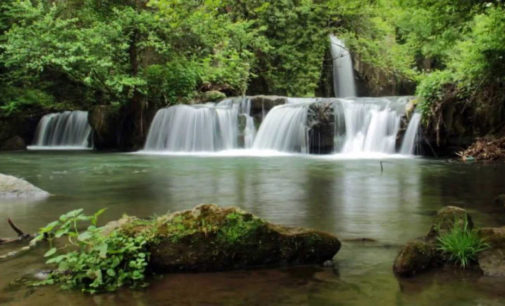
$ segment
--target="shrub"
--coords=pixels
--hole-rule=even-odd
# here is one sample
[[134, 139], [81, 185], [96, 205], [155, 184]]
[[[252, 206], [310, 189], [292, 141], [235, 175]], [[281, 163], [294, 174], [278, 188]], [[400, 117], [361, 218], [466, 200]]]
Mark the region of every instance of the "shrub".
[[470, 263], [476, 260], [478, 254], [488, 248], [490, 246], [478, 236], [477, 232], [468, 228], [468, 222], [466, 219], [462, 227], [459, 223], [455, 222], [453, 227], [450, 231], [439, 236], [437, 239], [438, 245], [439, 243], [438, 249], [448, 256], [450, 261], [452, 261], [458, 264], [463, 268], [467, 267]]
[[[96, 227], [97, 218], [105, 210], [101, 210], [92, 216], [87, 216], [82, 213], [83, 209], [77, 209], [60, 216], [59, 220], [52, 222], [40, 230], [36, 240], [48, 239], [50, 248], [44, 256], [49, 259], [45, 262], [57, 267], [46, 280], [34, 285], [46, 285], [59, 284], [65, 289], [79, 289], [83, 292], [92, 294], [107, 291], [114, 291], [123, 286], [140, 287], [145, 285], [146, 270], [150, 254], [146, 247], [148, 240], [143, 235], [129, 236], [117, 230], [107, 235], [103, 234], [101, 229]], [[58, 249], [52, 241], [59, 238], [67, 238], [69, 244]], [[85, 223], [90, 223], [86, 230], [81, 232], [77, 229]], [[67, 248], [71, 249], [65, 253], [61, 253]]]

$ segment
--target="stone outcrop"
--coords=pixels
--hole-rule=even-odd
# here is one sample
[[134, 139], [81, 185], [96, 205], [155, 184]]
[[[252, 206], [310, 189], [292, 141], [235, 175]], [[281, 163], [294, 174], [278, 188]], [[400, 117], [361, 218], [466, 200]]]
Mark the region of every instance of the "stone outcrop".
[[7, 175], [0, 174], [0, 199], [11, 200], [21, 199], [24, 200], [38, 200], [46, 198], [49, 196], [49, 193], [37, 187], [22, 179]]
[[223, 208], [210, 204], [204, 204], [193, 209], [162, 216], [152, 221], [148, 222], [129, 217], [106, 226], [106, 231], [116, 228], [130, 235], [144, 234], [151, 235], [149, 250], [151, 254], [150, 265], [154, 271], [166, 272], [189, 271], [193, 272], [226, 270], [260, 266], [276, 266], [290, 264], [321, 264], [327, 260], [331, 260], [340, 248], [341, 244], [337, 237], [327, 233], [301, 228], [288, 227], [269, 223], [236, 207]]

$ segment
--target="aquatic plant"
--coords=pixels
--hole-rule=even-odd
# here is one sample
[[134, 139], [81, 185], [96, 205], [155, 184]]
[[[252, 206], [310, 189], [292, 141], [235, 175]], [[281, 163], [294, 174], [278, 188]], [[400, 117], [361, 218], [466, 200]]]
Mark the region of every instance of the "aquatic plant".
[[438, 249], [448, 256], [449, 260], [454, 262], [465, 268], [472, 262], [476, 260], [478, 254], [488, 248], [489, 246], [484, 240], [480, 238], [476, 231], [469, 229], [469, 224], [466, 218], [463, 224], [456, 222], [454, 222], [453, 228], [449, 231], [440, 235], [437, 239], [438, 245]]

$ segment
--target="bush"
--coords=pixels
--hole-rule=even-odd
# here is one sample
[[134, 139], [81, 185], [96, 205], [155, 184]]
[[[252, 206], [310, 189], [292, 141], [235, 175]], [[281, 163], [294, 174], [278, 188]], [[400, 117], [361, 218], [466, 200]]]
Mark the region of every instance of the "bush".
[[[148, 241], [143, 235], [128, 236], [118, 231], [105, 235], [96, 225], [98, 216], [105, 210], [101, 210], [92, 216], [82, 214], [83, 209], [77, 209], [60, 216], [59, 220], [50, 223], [40, 230], [36, 240], [48, 239], [50, 248], [45, 255], [48, 259], [46, 263], [57, 267], [49, 276], [47, 280], [35, 284], [38, 285], [46, 285], [59, 284], [65, 289], [79, 289], [83, 292], [92, 294], [107, 291], [114, 291], [123, 286], [140, 287], [145, 285], [146, 270], [150, 254], [145, 247]], [[53, 240], [59, 238], [68, 238], [69, 245], [59, 248], [54, 245]], [[86, 230], [79, 233], [78, 229], [84, 223], [90, 223]], [[70, 247], [72, 250], [65, 253], [60, 253]]]
[[418, 86], [416, 91], [416, 95], [422, 98], [418, 106], [421, 111], [423, 118], [429, 118], [431, 115], [431, 106], [435, 103], [442, 100], [445, 94], [444, 87], [452, 83], [453, 81], [453, 76], [452, 72], [447, 70], [437, 71], [431, 73], [427, 75], [423, 78]]
[[448, 256], [450, 261], [452, 261], [458, 264], [463, 268], [467, 267], [470, 263], [476, 260], [478, 254], [488, 248], [490, 246], [482, 240], [478, 235], [477, 232], [468, 228], [468, 222], [466, 219], [462, 227], [458, 222], [454, 222], [453, 228], [448, 232], [443, 234], [437, 238], [438, 245], [438, 249]]

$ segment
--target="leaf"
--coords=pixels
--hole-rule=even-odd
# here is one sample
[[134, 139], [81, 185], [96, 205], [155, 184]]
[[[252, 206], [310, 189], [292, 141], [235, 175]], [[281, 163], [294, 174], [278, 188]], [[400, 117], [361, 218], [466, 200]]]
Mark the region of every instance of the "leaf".
[[57, 252], [57, 248], [51, 248], [51, 249], [47, 251], [44, 255], [44, 257], [49, 257], [53, 255]]
[[96, 247], [96, 248], [99, 252], [100, 259], [101, 258], [106, 258], [108, 248], [108, 244], [107, 243], [103, 243]]
[[94, 235], [88, 231], [86, 231], [80, 234], [79, 235], [77, 239], [80, 241], [85, 241], [89, 239]]

